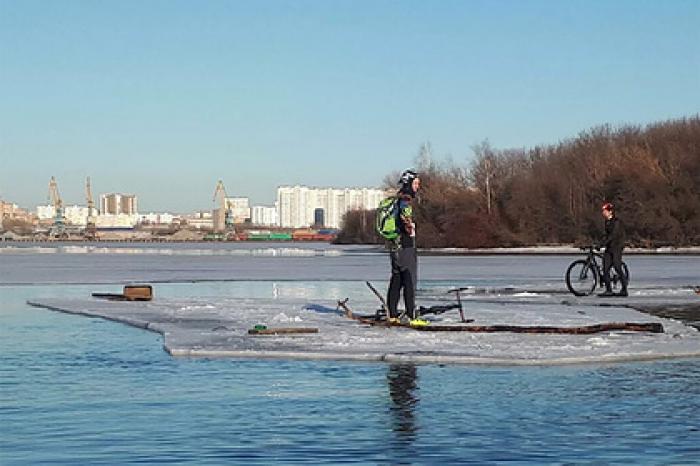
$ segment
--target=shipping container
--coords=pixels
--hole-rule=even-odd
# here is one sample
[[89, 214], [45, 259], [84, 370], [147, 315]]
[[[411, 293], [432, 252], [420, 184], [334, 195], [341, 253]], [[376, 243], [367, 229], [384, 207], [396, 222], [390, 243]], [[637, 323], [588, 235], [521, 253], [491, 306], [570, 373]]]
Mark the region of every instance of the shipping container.
[[316, 234], [315, 230], [302, 229], [304, 230], [295, 230], [292, 234], [293, 240], [298, 241], [313, 241]]
[[269, 240], [280, 241], [291, 241], [292, 239], [292, 234], [290, 233], [273, 233], [269, 234]]
[[339, 230], [330, 228], [325, 228], [327, 229], [319, 229], [318, 232], [319, 234], [324, 235], [328, 235], [335, 236], [338, 234]]
[[250, 241], [266, 241], [270, 240], [270, 238], [271, 234], [267, 233], [250, 233], [247, 239]]

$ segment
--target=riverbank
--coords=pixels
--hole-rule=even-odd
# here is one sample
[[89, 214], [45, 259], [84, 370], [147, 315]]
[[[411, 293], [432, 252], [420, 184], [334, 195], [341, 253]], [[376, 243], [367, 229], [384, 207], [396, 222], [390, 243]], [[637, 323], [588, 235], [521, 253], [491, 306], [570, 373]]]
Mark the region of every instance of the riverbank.
[[[433, 248], [421, 249], [420, 253], [426, 255], [572, 255], [581, 254], [586, 252], [579, 247], [571, 245], [559, 245], [555, 246], [540, 246], [524, 247], [502, 248], [480, 248], [476, 249], [460, 248]], [[641, 248], [635, 247], [625, 248], [624, 254], [643, 255], [700, 255], [700, 246], [691, 246], [689, 247], [673, 247]]]
[[[23, 240], [21, 241], [0, 241], [0, 252], [4, 251], [38, 249], [47, 250], [59, 248], [64, 252], [99, 252], [111, 249], [120, 250], [130, 247], [134, 250], [156, 248], [167, 251], [170, 244], [177, 249], [218, 250], [249, 249], [285, 249], [342, 250], [360, 250], [367, 253], [386, 253], [386, 248], [382, 245], [363, 244], [351, 245], [339, 245], [324, 241], [271, 241], [177, 241], [155, 240], [79, 241], [47, 240]], [[419, 248], [419, 254], [425, 256], [442, 256], [527, 255], [577, 255], [585, 253], [579, 246], [567, 245], [554, 245], [500, 248]], [[649, 248], [629, 247], [624, 250], [625, 255], [700, 255], [700, 246], [676, 247], [664, 246], [666, 247]]]

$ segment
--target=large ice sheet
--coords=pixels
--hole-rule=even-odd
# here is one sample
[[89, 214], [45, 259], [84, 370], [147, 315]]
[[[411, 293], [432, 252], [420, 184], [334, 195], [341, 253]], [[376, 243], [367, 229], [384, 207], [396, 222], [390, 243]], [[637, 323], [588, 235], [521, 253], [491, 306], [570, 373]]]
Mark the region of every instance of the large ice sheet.
[[[625, 299], [574, 298], [566, 290], [563, 276], [567, 266], [576, 256], [455, 256], [420, 256], [418, 301], [425, 305], [452, 299], [444, 292], [456, 286], [469, 286], [464, 295], [469, 316], [478, 324], [577, 326], [622, 321], [664, 323], [666, 334], [610, 332], [590, 336], [456, 333], [425, 333], [407, 329], [369, 328], [335, 313], [335, 300], [349, 297], [353, 310], [372, 313], [377, 305], [361, 281], [388, 279], [388, 257], [377, 248], [277, 244], [210, 244], [206, 245], [64, 246], [0, 249], [0, 286], [43, 284], [182, 283], [156, 286], [156, 300], [149, 303], [122, 303], [83, 299], [41, 299], [37, 304], [63, 311], [111, 319], [162, 333], [166, 350], [176, 355], [324, 358], [524, 364], [559, 363], [692, 356], [700, 354], [697, 330], [668, 318], [672, 309], [688, 310], [700, 300], [691, 287], [700, 284], [700, 262], [696, 256], [626, 256], [632, 273], [631, 296]], [[269, 337], [249, 336], [246, 330], [259, 323], [274, 326], [319, 327], [319, 334]], [[457, 313], [440, 316], [448, 322], [455, 320]], [[195, 296], [205, 288], [212, 296]], [[639, 309], [655, 313], [657, 317], [639, 313]], [[160, 294], [159, 286], [168, 287], [168, 293]]]
[[[348, 319], [340, 315], [333, 300], [295, 297], [290, 293], [270, 298], [160, 298], [148, 303], [114, 302], [92, 299], [45, 299], [32, 304], [69, 313], [105, 318], [161, 333], [164, 338], [164, 347], [171, 355], [182, 356], [405, 361], [480, 364], [557, 364], [618, 361], [700, 356], [700, 331], [678, 321], [655, 317], [632, 308], [650, 304], [683, 306], [698, 300], [691, 290], [659, 290], [652, 296], [638, 295], [624, 301], [569, 298], [556, 294], [515, 291], [504, 293], [474, 293], [466, 298], [466, 310], [475, 325], [519, 325], [580, 326], [614, 322], [661, 322], [665, 330], [662, 334], [617, 331], [586, 335], [559, 335], [454, 332], [441, 333], [419, 332], [411, 329], [370, 327]], [[300, 335], [254, 336], [246, 332], [256, 324], [264, 324], [270, 327], [317, 327], [320, 333]], [[376, 301], [360, 297], [348, 286], [349, 305], [357, 312], [370, 313], [376, 309]], [[444, 300], [441, 288], [421, 291], [423, 302]], [[453, 312], [438, 316], [441, 323], [457, 323], [459, 313]]]

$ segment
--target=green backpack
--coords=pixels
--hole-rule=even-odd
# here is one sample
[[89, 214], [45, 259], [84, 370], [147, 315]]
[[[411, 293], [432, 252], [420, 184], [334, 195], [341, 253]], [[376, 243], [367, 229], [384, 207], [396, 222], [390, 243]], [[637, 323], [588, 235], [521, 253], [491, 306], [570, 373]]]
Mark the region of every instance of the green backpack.
[[392, 241], [399, 237], [399, 226], [398, 222], [399, 212], [399, 201], [398, 197], [392, 196], [381, 201], [376, 211], [375, 220], [375, 228], [378, 234], [384, 239]]

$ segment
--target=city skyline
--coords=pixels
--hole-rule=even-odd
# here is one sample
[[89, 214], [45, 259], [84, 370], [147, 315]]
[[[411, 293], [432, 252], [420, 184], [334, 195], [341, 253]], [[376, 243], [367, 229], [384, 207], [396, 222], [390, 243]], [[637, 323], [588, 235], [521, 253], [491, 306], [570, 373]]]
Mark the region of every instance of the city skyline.
[[[316, 190], [374, 190], [383, 191], [382, 186], [312, 186], [301, 184], [292, 185], [288, 184], [283, 184], [276, 187], [270, 203], [251, 202], [250, 196], [235, 194], [226, 196], [227, 201], [232, 201], [238, 199], [246, 199], [250, 204], [249, 208], [258, 207], [276, 207], [280, 189], [289, 188], [298, 188]], [[176, 214], [185, 214], [195, 212], [209, 211], [217, 207], [217, 200], [209, 196], [208, 199], [209, 205], [193, 209], [174, 209], [158, 208], [134, 209], [140, 213], [148, 212], [153, 213], [166, 212]], [[138, 198], [138, 206], [142, 206], [142, 200], [139, 193], [120, 191], [116, 192], [98, 192], [96, 198], [97, 211], [102, 215], [111, 213], [104, 208], [105, 197], [110, 196], [118, 196], [134, 197]], [[0, 200], [15, 205], [20, 208], [34, 213], [39, 208], [53, 207], [47, 191], [45, 199], [41, 202], [30, 205], [22, 205], [10, 197], [5, 198], [0, 194]], [[59, 184], [59, 192], [63, 207], [87, 207], [87, 200], [84, 193], [83, 198], [77, 201], [70, 199], [66, 199], [61, 193]]]
[[469, 164], [472, 146], [488, 139], [495, 148], [524, 147], [554, 143], [599, 125], [643, 124], [696, 114], [700, 108], [700, 2], [688, 0], [663, 2], [613, 1], [489, 1], [399, 2], [283, 0], [271, 3], [200, 1], [51, 2], [0, 0], [0, 198], [25, 206], [40, 205], [46, 198], [45, 184], [52, 175], [58, 178], [62, 196], [70, 203], [81, 201], [85, 176], [93, 177], [96, 192], [138, 192], [145, 210], [194, 210], [210, 208], [210, 194], [217, 179], [224, 179], [231, 194], [248, 196], [256, 204], [272, 204], [277, 185], [341, 186], [380, 186], [385, 175], [411, 166], [422, 143], [431, 142], [436, 160], [450, 156], [459, 164]]
[[[146, 231], [172, 234], [176, 231], [207, 231], [214, 235], [224, 235], [235, 234], [236, 226], [247, 225], [247, 231], [263, 234], [249, 228], [277, 228], [318, 233], [326, 239], [342, 228], [346, 212], [358, 209], [374, 209], [386, 195], [385, 190], [368, 188], [317, 188], [305, 186], [282, 186], [277, 188], [277, 200], [274, 206], [251, 206], [247, 197], [235, 197], [221, 196], [225, 191], [220, 180], [217, 186], [217, 204], [211, 210], [177, 214], [165, 212], [138, 212], [138, 195], [114, 193], [100, 195], [99, 209], [87, 206], [64, 204], [55, 190], [55, 181], [52, 177], [53, 204], [36, 206], [36, 214], [0, 200], [0, 232], [5, 221], [21, 225], [21, 229], [31, 228], [34, 234], [58, 237], [71, 234], [94, 238], [97, 233], [118, 233], [118, 236], [131, 235], [143, 236]], [[191, 238], [191, 233], [183, 233]], [[306, 240], [312, 239], [307, 235]]]

